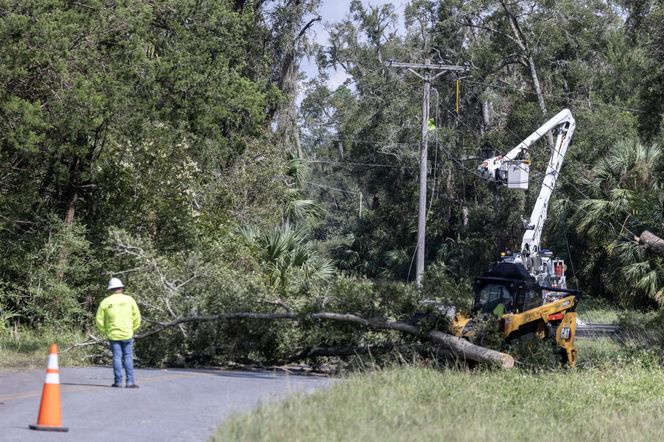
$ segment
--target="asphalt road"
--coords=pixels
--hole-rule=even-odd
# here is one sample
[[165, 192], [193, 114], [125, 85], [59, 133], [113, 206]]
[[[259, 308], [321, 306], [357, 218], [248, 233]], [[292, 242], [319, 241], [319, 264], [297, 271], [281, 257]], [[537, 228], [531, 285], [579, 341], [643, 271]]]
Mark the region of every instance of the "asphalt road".
[[163, 370], [136, 369], [136, 382], [140, 385], [139, 389], [110, 388], [113, 379], [111, 367], [90, 367], [86, 368], [64, 368], [60, 369], [62, 421], [64, 426], [70, 428], [67, 433], [42, 432], [28, 429], [28, 425], [37, 423], [42, 388], [45, 377], [45, 369], [16, 373], [0, 373], [0, 441], [9, 441], [207, 441], [221, 421], [235, 413], [250, 410], [262, 403], [273, 401], [297, 392], [309, 392], [330, 386], [332, 381], [326, 377], [294, 375], [283, 372], [169, 369]]

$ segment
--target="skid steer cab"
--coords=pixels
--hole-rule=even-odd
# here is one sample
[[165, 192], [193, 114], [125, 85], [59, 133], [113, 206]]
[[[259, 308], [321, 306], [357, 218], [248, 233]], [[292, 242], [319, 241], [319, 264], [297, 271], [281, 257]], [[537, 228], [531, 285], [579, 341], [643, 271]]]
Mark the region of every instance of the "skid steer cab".
[[[535, 278], [519, 263], [502, 261], [494, 264], [492, 268], [480, 277], [476, 278], [474, 288], [475, 297], [471, 315], [456, 314], [451, 326], [454, 335], [478, 342], [479, 323], [489, 320], [497, 321], [498, 329], [506, 348], [518, 340], [536, 338], [550, 340], [554, 351], [559, 353], [562, 361], [572, 368], [576, 365], [577, 352], [574, 346], [576, 326], [576, 306], [581, 293], [575, 290], [540, 286]], [[554, 300], [546, 303], [545, 298]], [[553, 298], [547, 295], [555, 292]]]

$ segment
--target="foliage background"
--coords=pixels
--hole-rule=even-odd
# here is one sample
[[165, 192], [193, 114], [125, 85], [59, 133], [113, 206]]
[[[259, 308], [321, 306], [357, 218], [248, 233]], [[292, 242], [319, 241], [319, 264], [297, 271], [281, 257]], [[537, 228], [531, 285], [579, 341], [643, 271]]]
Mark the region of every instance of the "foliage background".
[[[550, 209], [546, 245], [568, 262], [568, 279], [586, 293], [623, 309], [658, 310], [662, 296], [663, 263], [632, 240], [644, 229], [663, 235], [662, 159], [664, 88], [662, 2], [653, 0], [515, 1], [411, 1], [405, 10], [406, 33], [396, 33], [398, 17], [392, 5], [370, 6], [354, 0], [344, 20], [328, 24], [331, 40], [323, 46], [310, 39], [310, 25], [318, 19], [319, 0], [128, 1], [0, 0], [0, 243], [5, 254], [0, 263], [0, 331], [65, 329], [94, 333], [91, 319], [109, 276], [121, 276], [145, 313], [146, 329], [182, 317], [242, 310], [263, 311], [327, 309], [386, 319], [408, 319], [424, 300], [446, 301], [462, 308], [470, 300], [470, 283], [501, 251], [520, 243], [520, 225], [535, 200], [541, 176], [534, 173], [529, 192], [517, 195], [479, 180], [474, 171], [483, 158], [505, 152], [565, 106], [572, 110], [578, 126]], [[283, 362], [306, 347], [351, 347], [402, 339], [320, 324], [235, 321], [224, 323], [192, 323], [170, 329], [138, 349], [144, 363], [177, 365], [240, 362]], [[461, 79], [460, 112], [455, 112], [455, 77], [441, 76], [433, 85], [431, 112], [436, 129], [431, 133], [426, 277], [422, 290], [413, 288], [421, 95], [421, 81], [406, 71], [387, 68], [386, 60], [420, 62], [426, 58], [445, 63], [469, 63], [472, 71]], [[317, 58], [320, 76], [301, 82], [298, 65], [304, 55]], [[333, 91], [326, 83], [331, 68], [346, 72], [349, 80]], [[533, 170], [542, 170], [549, 156], [545, 142], [535, 147]]]

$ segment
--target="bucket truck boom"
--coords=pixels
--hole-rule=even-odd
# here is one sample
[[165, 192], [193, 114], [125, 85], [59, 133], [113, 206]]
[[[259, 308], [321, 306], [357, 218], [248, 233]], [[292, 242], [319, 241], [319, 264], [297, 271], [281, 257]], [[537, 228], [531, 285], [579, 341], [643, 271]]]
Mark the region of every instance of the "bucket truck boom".
[[555, 139], [542, 185], [536, 202], [529, 219], [524, 223], [525, 231], [521, 244], [521, 249], [511, 258], [518, 262], [522, 262], [526, 268], [538, 281], [541, 285], [565, 288], [564, 265], [560, 260], [550, 260], [551, 253], [540, 247], [542, 233], [547, 216], [549, 200], [553, 192], [570, 142], [575, 129], [575, 121], [569, 109], [564, 109], [536, 130], [518, 145], [503, 156], [498, 156], [485, 160], [479, 168], [483, 178], [503, 184], [507, 184], [508, 188], [527, 189], [530, 169], [529, 152], [531, 146], [537, 141], [545, 136], [549, 131], [553, 131]]

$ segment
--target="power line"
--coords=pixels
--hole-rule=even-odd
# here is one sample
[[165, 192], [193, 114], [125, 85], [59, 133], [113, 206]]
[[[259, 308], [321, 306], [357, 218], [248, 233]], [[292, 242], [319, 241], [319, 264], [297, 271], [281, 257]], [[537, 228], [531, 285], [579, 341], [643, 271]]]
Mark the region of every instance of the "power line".
[[355, 166], [373, 167], [394, 168], [401, 168], [406, 166], [371, 163], [356, 162], [340, 161], [315, 160], [310, 160], [306, 159], [305, 162], [313, 163], [328, 164], [340, 165]]
[[415, 147], [419, 146], [419, 141], [407, 141], [403, 142], [389, 141], [381, 141], [361, 139], [333, 136], [323, 136], [321, 137], [315, 137], [315, 141], [319, 141], [324, 140], [328, 141], [345, 142], [351, 142], [367, 144], [372, 145], [390, 145], [404, 147]]
[[[489, 182], [500, 183], [500, 181], [490, 178], [488, 179], [476, 170], [469, 168], [442, 144], [437, 142], [435, 146], [446, 153], [447, 157], [459, 167], [463, 172], [468, 173]], [[415, 142], [399, 142], [363, 140], [350, 138], [332, 138], [324, 137], [331, 141], [346, 141], [377, 145], [387, 145], [406, 146], [413, 147], [419, 143]], [[317, 162], [344, 165], [344, 164], [368, 167], [375, 167], [398, 168], [403, 166], [390, 165], [370, 163], [337, 162], [331, 161], [327, 162], [323, 161], [310, 160], [310, 162]], [[477, 130], [473, 128], [447, 107], [448, 106], [440, 105], [444, 110], [476, 136], [478, 136]], [[635, 240], [615, 230], [615, 226], [599, 218], [598, 222], [612, 230], [615, 235], [631, 242]], [[587, 200], [593, 200], [590, 196], [570, 180], [565, 183], [580, 195]], [[636, 109], [605, 104], [601, 104], [593, 103], [597, 105], [642, 113], [644, 112]], [[509, 89], [509, 87], [487, 83], [467, 80], [470, 83], [478, 84], [500, 88]], [[570, 199], [568, 201], [580, 211], [588, 215], [591, 214], [576, 202]], [[628, 232], [634, 237], [638, 236], [622, 223], [613, 220], [614, 223], [622, 225], [620, 227]], [[644, 223], [626, 210], [622, 210], [636, 222], [643, 225]], [[544, 177], [546, 174], [535, 171], [527, 171], [531, 174], [539, 178]], [[567, 167], [578, 173], [579, 169], [572, 163], [568, 163]], [[555, 98], [568, 99], [568, 97], [558, 97], [548, 94], [544, 95], [549, 98]], [[515, 137], [520, 137], [511, 128], [507, 127], [507, 130], [512, 133]], [[328, 186], [329, 189], [345, 192], [353, 192], [340, 189], [335, 189]], [[472, 90], [470, 91], [479, 101], [479, 97]], [[569, 99], [572, 101], [585, 101], [587, 100]], [[555, 146], [550, 149], [557, 153]], [[309, 183], [321, 187], [325, 186]], [[510, 88], [516, 90], [516, 88]]]
[[[514, 86], [508, 85], [503, 85], [471, 80], [466, 79], [466, 82], [473, 84], [481, 85], [499, 89], [515, 91], [532, 95], [536, 95], [536, 92], [528, 90], [522, 90]], [[658, 113], [656, 114], [648, 113], [640, 109], [631, 108], [623, 106], [614, 105], [600, 102], [590, 102], [593, 106], [613, 108], [616, 109], [623, 110], [635, 113], [639, 113], [647, 115], [653, 115], [664, 116], [664, 114]], [[565, 100], [569, 101], [587, 103], [590, 99], [576, 98], [568, 97], [568, 96], [548, 94], [542, 94], [542, 96], [547, 98]]]
[[[459, 167], [464, 172], [479, 178], [484, 182], [503, 183], [501, 181], [486, 177], [476, 170], [469, 168], [441, 143], [436, 143], [436, 146], [446, 153], [447, 157]], [[625, 230], [631, 234], [631, 238], [617, 231], [614, 225], [599, 218], [597, 221], [611, 230], [617, 236], [631, 242], [637, 235], [623, 224], [620, 226]], [[362, 193], [348, 190], [340, 189], [312, 182], [306, 182], [314, 186], [345, 193], [358, 194], [362, 197]], [[587, 194], [572, 182], [566, 183], [587, 200], [593, 200]], [[569, 202], [578, 210], [587, 215], [591, 215], [588, 211], [575, 201], [568, 199]], [[384, 167], [402, 167], [400, 166], [395, 166], [366, 163], [349, 163], [363, 166]], [[463, 125], [473, 132], [472, 128], [465, 122], [444, 106], [443, 107]], [[547, 174], [528, 170], [528, 173], [539, 178], [542, 178]], [[641, 221], [628, 212], [626, 213], [633, 217], [638, 223], [643, 224]], [[430, 214], [431, 206], [427, 212], [427, 218]], [[523, 166], [516, 166], [526, 171]], [[329, 162], [334, 163], [345, 164], [340, 162]], [[557, 152], [554, 146], [551, 149]], [[568, 168], [573, 167], [569, 163]], [[318, 162], [313, 160], [309, 162]]]
[[360, 194], [362, 192], [348, 190], [346, 189], [341, 189], [330, 186], [325, 185], [308, 181], [304, 181], [306, 183], [313, 186], [327, 189], [344, 193], [356, 194]]

